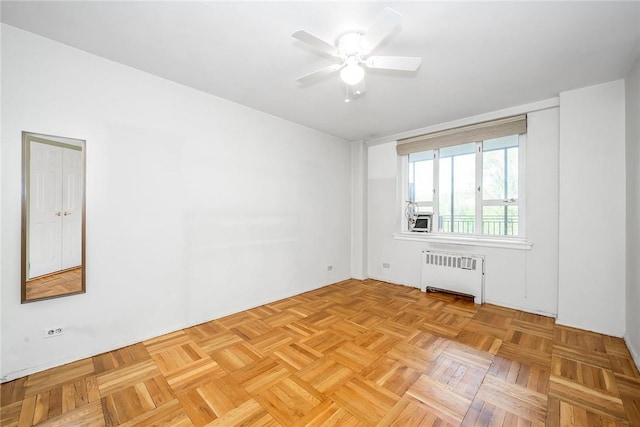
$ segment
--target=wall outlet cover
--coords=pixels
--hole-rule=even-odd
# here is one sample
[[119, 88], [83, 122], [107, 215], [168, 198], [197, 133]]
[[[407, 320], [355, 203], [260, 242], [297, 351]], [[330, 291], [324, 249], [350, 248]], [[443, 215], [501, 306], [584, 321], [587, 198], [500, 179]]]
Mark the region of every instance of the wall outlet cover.
[[58, 336], [62, 335], [64, 332], [64, 328], [62, 327], [51, 327], [53, 328], [49, 328], [44, 331], [44, 337], [47, 338]]

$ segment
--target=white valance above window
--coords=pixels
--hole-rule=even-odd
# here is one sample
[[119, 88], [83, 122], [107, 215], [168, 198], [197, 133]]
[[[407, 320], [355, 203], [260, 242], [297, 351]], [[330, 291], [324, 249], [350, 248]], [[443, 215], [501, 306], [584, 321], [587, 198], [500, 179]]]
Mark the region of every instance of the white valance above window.
[[471, 142], [481, 141], [511, 135], [526, 133], [527, 129], [526, 115], [521, 115], [479, 123], [418, 136], [397, 141], [397, 151], [398, 155], [403, 155]]

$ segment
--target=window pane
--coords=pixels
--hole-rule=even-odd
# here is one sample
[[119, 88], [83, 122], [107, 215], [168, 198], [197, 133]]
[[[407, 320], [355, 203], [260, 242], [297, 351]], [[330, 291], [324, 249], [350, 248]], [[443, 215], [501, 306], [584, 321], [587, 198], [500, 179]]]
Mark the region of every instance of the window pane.
[[453, 232], [462, 233], [475, 233], [475, 154], [468, 154], [454, 157], [454, 187]]
[[418, 213], [429, 213], [433, 214], [433, 205], [418, 205]]
[[500, 199], [505, 199], [505, 184], [504, 175], [505, 167], [504, 150], [493, 150], [495, 151], [483, 152], [483, 200]]
[[416, 202], [433, 202], [433, 150], [423, 152], [409, 154], [409, 200]]
[[452, 232], [451, 223], [451, 210], [452, 206], [451, 193], [451, 184], [452, 178], [451, 174], [452, 166], [452, 157], [447, 157], [443, 158], [440, 158], [439, 165], [439, 209], [438, 230], [442, 232]]
[[507, 181], [508, 185], [507, 190], [507, 198], [511, 198], [518, 199], [518, 166], [519, 168], [518, 159], [518, 147], [507, 149]]
[[434, 154], [433, 150], [427, 150], [429, 151], [424, 151], [420, 152], [412, 153], [409, 154], [409, 162], [417, 162], [421, 161], [432, 160], [434, 157], [433, 152]]
[[466, 143], [468, 144], [454, 145], [456, 146], [445, 147], [440, 149], [439, 156], [441, 159], [443, 158], [462, 155], [465, 154], [474, 154], [476, 145], [475, 143]]
[[415, 197], [414, 201], [433, 201], [433, 158], [432, 160], [417, 162], [415, 164], [415, 173], [414, 177], [415, 181]]
[[483, 200], [493, 200], [518, 199], [518, 135], [512, 135], [510, 136], [483, 141]]
[[475, 233], [475, 143], [458, 146], [450, 147], [441, 149], [439, 182], [440, 188], [438, 228], [442, 232], [465, 233]]
[[501, 235], [518, 236], [518, 206], [483, 206], [483, 216], [482, 220], [483, 226], [483, 234], [492, 235]]
[[501, 138], [488, 139], [483, 142], [483, 151], [489, 151], [499, 149], [509, 148], [514, 147], [518, 147], [519, 143], [519, 135], [508, 135], [510, 136], [500, 137]]

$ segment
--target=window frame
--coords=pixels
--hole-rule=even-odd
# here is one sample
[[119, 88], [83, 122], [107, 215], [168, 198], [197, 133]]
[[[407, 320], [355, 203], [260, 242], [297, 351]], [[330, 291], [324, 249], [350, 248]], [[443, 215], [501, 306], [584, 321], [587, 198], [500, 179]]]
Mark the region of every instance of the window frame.
[[[415, 236], [420, 240], [426, 239], [443, 238], [447, 239], [458, 238], [462, 240], [471, 240], [478, 239], [496, 241], [504, 240], [511, 241], [522, 241], [526, 235], [526, 157], [527, 133], [520, 133], [518, 137], [518, 197], [516, 201], [492, 199], [484, 200], [483, 195], [483, 141], [475, 141], [475, 161], [476, 165], [475, 174], [475, 233], [440, 232], [437, 228], [440, 213], [439, 208], [440, 185], [439, 187], [440, 149], [434, 149], [433, 164], [433, 195], [432, 202], [416, 202], [419, 207], [433, 207], [435, 229], [428, 233], [416, 233], [409, 230], [405, 214], [405, 210], [409, 199], [409, 154], [399, 155], [400, 160], [401, 178], [399, 183], [401, 187], [401, 215], [400, 234]], [[483, 234], [482, 215], [484, 206], [518, 206], [518, 235]]]

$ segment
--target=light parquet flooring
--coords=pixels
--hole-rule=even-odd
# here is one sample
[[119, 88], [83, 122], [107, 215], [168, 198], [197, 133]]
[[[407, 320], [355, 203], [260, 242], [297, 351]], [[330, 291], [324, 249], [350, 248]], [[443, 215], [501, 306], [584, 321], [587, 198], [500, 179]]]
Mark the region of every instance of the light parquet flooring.
[[490, 305], [475, 305], [467, 300], [443, 294], [425, 294], [416, 289], [370, 280], [350, 280], [326, 287], [3, 384], [1, 388], [1, 426], [23, 426], [453, 426], [640, 426], [640, 375], [622, 339], [555, 325], [551, 318]]

